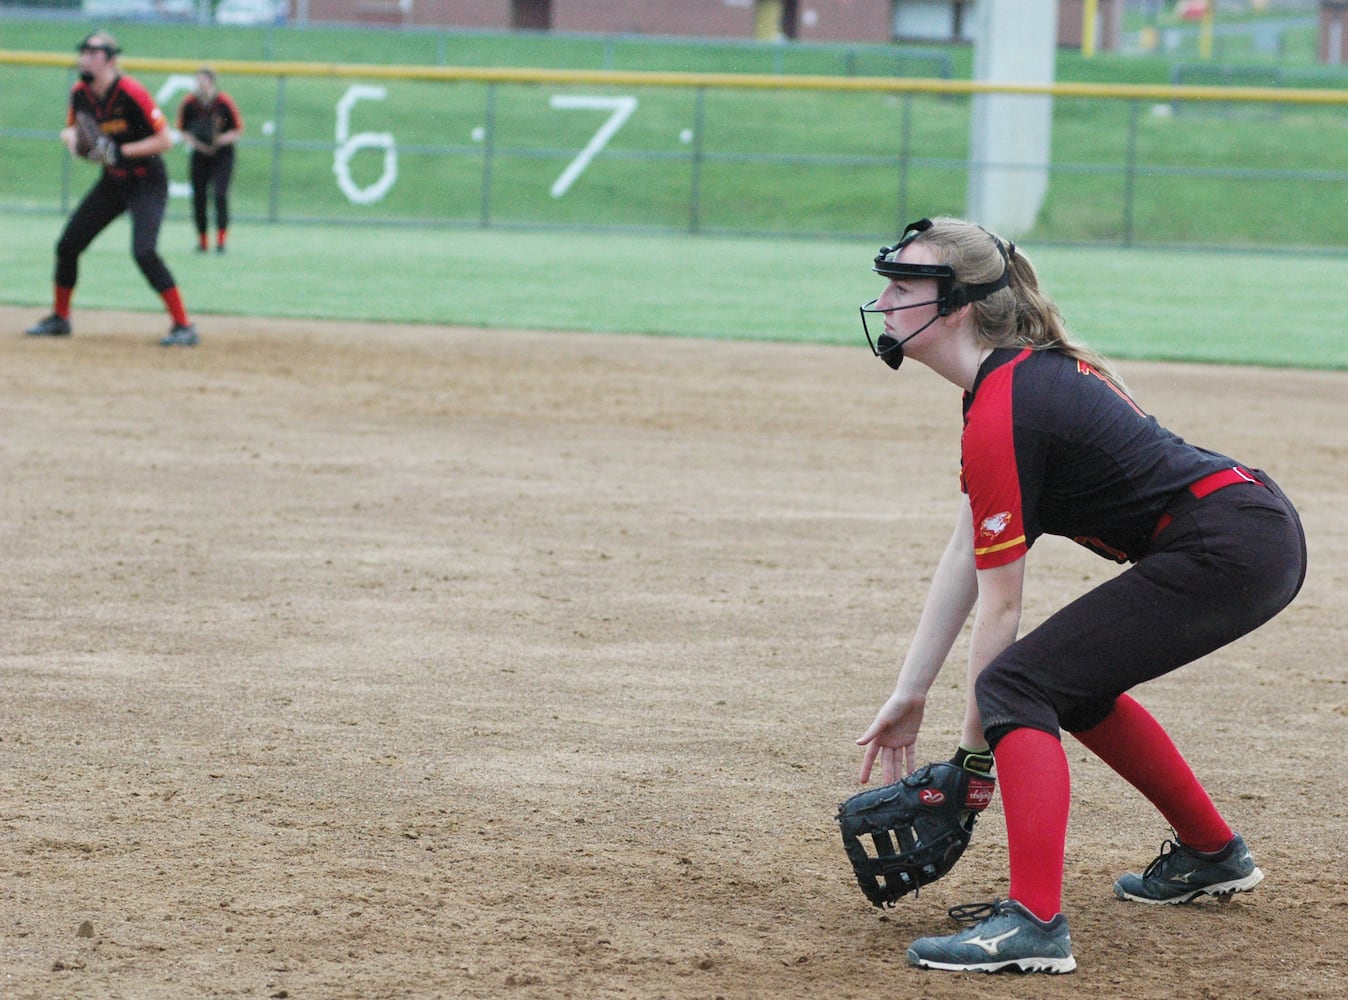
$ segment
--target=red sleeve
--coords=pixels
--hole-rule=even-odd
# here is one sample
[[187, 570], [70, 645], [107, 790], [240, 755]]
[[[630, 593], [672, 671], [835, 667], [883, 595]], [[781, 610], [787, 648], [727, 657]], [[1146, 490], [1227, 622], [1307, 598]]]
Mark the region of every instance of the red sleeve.
[[123, 76], [119, 78], [118, 85], [127, 96], [136, 104], [152, 132], [161, 132], [168, 128], [167, 120], [162, 111], [146, 88], [137, 81], [131, 78]]
[[980, 570], [1008, 564], [1024, 556], [1028, 546], [1014, 436], [1012, 388], [1016, 361], [995, 369], [981, 384], [966, 417], [962, 443], [962, 477], [973, 515], [975, 566]]
[[233, 99], [226, 93], [220, 92], [217, 99], [220, 101], [230, 119], [229, 130], [237, 130], [242, 133], [244, 126], [244, 121], [242, 115]]

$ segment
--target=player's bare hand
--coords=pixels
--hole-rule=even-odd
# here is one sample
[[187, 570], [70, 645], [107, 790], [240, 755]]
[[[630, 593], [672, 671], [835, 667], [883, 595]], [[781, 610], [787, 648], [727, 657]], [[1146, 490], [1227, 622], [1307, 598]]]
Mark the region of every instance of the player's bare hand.
[[883, 706], [870, 726], [855, 742], [865, 749], [859, 780], [865, 784], [870, 778], [875, 762], [879, 758], [884, 784], [892, 783], [910, 774], [916, 767], [916, 742], [925, 706], [925, 699], [895, 693]]

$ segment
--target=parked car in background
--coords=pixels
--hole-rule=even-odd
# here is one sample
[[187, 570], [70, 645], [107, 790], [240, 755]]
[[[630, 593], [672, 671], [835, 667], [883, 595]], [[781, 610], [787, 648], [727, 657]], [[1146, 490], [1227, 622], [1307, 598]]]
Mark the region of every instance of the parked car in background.
[[220, 0], [215, 12], [215, 22], [224, 25], [263, 25], [282, 24], [286, 22], [288, 5], [286, 0]]
[[187, 21], [195, 19], [197, 14], [197, 0], [84, 0], [80, 6], [83, 13], [92, 18], [111, 21], [122, 20], [154, 20]]

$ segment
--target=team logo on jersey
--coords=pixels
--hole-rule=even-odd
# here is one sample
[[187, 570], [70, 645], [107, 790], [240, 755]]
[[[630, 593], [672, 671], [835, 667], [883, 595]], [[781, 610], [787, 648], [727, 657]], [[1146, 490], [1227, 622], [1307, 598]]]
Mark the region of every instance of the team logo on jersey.
[[991, 540], [995, 539], [1003, 533], [1011, 523], [1012, 515], [1009, 511], [1003, 511], [985, 518], [979, 526], [979, 535], [981, 539]]

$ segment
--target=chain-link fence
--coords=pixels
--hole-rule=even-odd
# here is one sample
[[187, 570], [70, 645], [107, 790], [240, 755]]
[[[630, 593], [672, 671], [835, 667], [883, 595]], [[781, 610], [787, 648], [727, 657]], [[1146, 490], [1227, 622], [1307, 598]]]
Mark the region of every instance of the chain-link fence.
[[[969, 162], [969, 107], [977, 94], [1002, 91], [1052, 99], [1054, 118], [1049, 191], [1035, 234], [1041, 240], [1122, 245], [1305, 246], [1341, 251], [1348, 231], [1348, 89], [1280, 85], [1304, 80], [1263, 78], [1260, 86], [1059, 84], [1031, 88], [929, 78], [527, 69], [222, 61], [214, 65], [246, 116], [234, 189], [235, 217], [256, 221], [503, 227], [575, 227], [723, 233], [849, 236], [873, 233], [878, 211], [901, 221], [913, 213], [962, 212], [970, 169], [1041, 169], [1043, 164]], [[72, 70], [65, 55], [0, 52], [8, 84], [0, 91], [0, 208], [65, 213], [89, 182], [86, 165], [71, 162], [55, 139]], [[123, 66], [151, 89], [169, 115], [191, 87], [196, 61], [123, 58]], [[186, 213], [185, 154], [169, 154], [175, 196], [170, 212]]]

